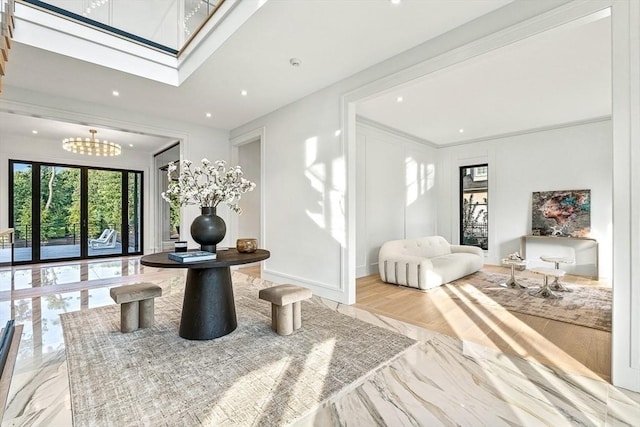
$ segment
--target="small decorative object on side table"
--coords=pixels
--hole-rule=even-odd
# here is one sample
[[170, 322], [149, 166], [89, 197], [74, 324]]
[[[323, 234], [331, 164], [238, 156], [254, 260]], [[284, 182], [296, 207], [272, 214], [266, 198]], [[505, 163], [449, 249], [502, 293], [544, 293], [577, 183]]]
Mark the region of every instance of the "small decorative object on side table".
[[241, 238], [237, 239], [236, 248], [238, 252], [243, 253], [254, 253], [257, 249], [257, 239], [253, 238]]
[[187, 252], [188, 246], [188, 242], [186, 241], [176, 241], [174, 244], [174, 251], [177, 252]]
[[519, 267], [527, 265], [527, 261], [522, 258], [518, 252], [514, 252], [516, 253], [509, 254], [506, 258], [502, 259], [502, 264], [511, 266], [511, 275], [507, 282], [499, 284], [500, 286], [509, 288], [522, 289], [527, 289], [527, 286], [522, 284], [516, 280], [514, 274], [515, 266], [519, 266]]

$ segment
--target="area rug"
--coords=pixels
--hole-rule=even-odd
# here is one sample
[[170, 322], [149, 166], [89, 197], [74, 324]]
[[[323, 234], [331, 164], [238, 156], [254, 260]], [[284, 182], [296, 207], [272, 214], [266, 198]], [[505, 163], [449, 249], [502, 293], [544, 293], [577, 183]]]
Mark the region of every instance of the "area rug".
[[[481, 271], [455, 281], [447, 285], [453, 287], [467, 290], [467, 296], [482, 304], [489, 304], [494, 303], [510, 311], [537, 316], [545, 318], [607, 331], [611, 331], [611, 311], [612, 293], [610, 288], [576, 285], [569, 284], [566, 286], [574, 291], [558, 293], [564, 297], [560, 299], [547, 299], [531, 296], [527, 290], [512, 289], [502, 287], [498, 284], [508, 281], [509, 276], [500, 274]], [[517, 281], [531, 288], [536, 288], [541, 285], [542, 279], [521, 277], [516, 274]], [[483, 298], [474, 289], [481, 291], [487, 297]]]
[[302, 327], [289, 336], [280, 336], [271, 330], [271, 308], [269, 303], [258, 299], [258, 292], [265, 284], [234, 272], [234, 289], [239, 327], [229, 335], [210, 341], [190, 341], [178, 337], [178, 332], [183, 294], [176, 293], [156, 299], [156, 323], [153, 327], [126, 334], [119, 333], [119, 306], [108, 306], [61, 315], [68, 363], [74, 426], [159, 425], [212, 426], [286, 425], [312, 411], [331, 396], [358, 384], [368, 374], [385, 365], [416, 342], [407, 337], [332, 311], [314, 300], [302, 302]]

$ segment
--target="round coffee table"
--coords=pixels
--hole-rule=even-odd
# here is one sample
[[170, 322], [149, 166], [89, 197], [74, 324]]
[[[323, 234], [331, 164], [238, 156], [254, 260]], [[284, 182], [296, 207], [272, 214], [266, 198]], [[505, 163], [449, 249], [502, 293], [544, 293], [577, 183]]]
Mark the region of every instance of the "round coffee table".
[[236, 249], [218, 250], [216, 260], [182, 263], [168, 259], [167, 252], [157, 253], [143, 256], [140, 260], [141, 265], [163, 268], [188, 268], [179, 331], [181, 337], [192, 340], [207, 340], [217, 338], [231, 333], [237, 326], [237, 322], [231, 276], [230, 266], [251, 263], [261, 261], [270, 257], [270, 251], [259, 249], [253, 253], [239, 253]]
[[[555, 270], [559, 270], [559, 264], [573, 264], [576, 262], [571, 258], [567, 257], [563, 257], [551, 256], [544, 255], [539, 258], [545, 262], [549, 262], [554, 263]], [[555, 277], [553, 281], [549, 286], [550, 289], [554, 291], [567, 292], [572, 292], [573, 290], [568, 288], [563, 284], [559, 282], [558, 277]]]
[[500, 286], [509, 288], [522, 289], [527, 289], [528, 287], [524, 285], [517, 281], [514, 275], [514, 271], [516, 266], [527, 266], [527, 260], [519, 260], [506, 258], [502, 258], [502, 265], [509, 265], [511, 268], [511, 275], [507, 282], [499, 284]]
[[556, 278], [564, 276], [565, 271], [556, 269], [548, 268], [531, 268], [530, 271], [544, 276], [543, 285], [537, 290], [530, 293], [530, 295], [543, 298], [558, 299], [563, 297], [555, 293], [550, 289], [550, 285], [548, 281], [549, 276]]

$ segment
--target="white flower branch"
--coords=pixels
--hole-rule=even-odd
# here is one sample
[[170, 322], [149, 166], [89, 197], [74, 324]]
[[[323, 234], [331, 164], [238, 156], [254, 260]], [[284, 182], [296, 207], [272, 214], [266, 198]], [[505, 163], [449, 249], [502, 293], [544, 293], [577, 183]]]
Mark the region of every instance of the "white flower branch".
[[242, 210], [238, 205], [241, 195], [254, 189], [256, 184], [244, 178], [243, 173], [240, 166], [231, 167], [227, 170], [225, 161], [219, 160], [213, 164], [205, 158], [201, 160], [201, 165], [192, 169], [192, 162], [188, 160], [181, 161], [180, 173], [177, 181], [173, 180], [174, 173], [179, 167], [173, 162], [169, 163], [167, 174], [170, 182], [167, 190], [161, 194], [162, 198], [169, 202], [173, 199], [177, 200], [181, 206], [192, 205], [197, 205], [201, 207], [215, 207], [222, 202], [226, 203], [234, 212], [241, 214]]

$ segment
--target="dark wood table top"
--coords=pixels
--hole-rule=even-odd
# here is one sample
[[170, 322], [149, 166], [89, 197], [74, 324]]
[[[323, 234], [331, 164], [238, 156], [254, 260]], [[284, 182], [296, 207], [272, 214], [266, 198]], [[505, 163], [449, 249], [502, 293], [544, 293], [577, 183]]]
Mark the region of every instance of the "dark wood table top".
[[140, 263], [146, 266], [162, 268], [182, 268], [203, 269], [225, 267], [256, 262], [264, 260], [270, 257], [270, 251], [259, 249], [252, 253], [240, 253], [234, 248], [230, 248], [223, 250], [217, 250], [217, 260], [200, 261], [187, 263], [182, 263], [168, 259], [167, 252], [163, 252], [146, 255], [140, 258]]

